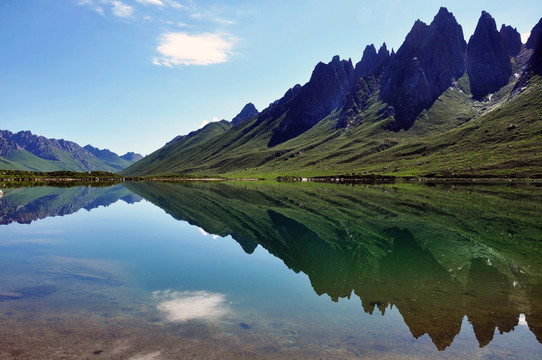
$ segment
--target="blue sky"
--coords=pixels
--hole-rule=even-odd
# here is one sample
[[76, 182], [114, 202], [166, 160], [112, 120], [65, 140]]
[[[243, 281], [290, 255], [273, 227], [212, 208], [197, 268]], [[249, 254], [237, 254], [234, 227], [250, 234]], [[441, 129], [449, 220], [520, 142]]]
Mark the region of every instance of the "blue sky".
[[83, 145], [89, 144], [101, 148], [107, 148], [120, 154], [131, 151], [149, 154], [177, 135], [187, 133], [210, 121], [233, 118], [247, 102], [253, 102], [260, 111], [295, 84], [307, 82], [318, 61], [329, 62], [334, 54], [358, 62], [366, 45], [373, 43], [378, 47], [384, 42], [397, 50], [417, 18], [429, 24], [441, 6], [447, 6], [462, 26], [467, 42], [474, 29], [482, 10], [488, 11], [496, 20], [498, 27], [503, 23], [516, 27], [521, 34], [527, 34], [542, 16], [541, 1], [414, 1], [294, 0], [290, 1], [124, 0], [0, 0], [0, 129], [15, 131], [28, 130], [47, 137], [68, 139]]

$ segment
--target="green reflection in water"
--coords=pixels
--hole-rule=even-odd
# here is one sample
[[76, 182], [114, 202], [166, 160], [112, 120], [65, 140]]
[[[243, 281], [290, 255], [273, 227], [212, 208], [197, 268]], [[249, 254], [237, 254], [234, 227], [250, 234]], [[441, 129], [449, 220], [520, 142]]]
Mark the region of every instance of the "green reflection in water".
[[126, 186], [175, 217], [200, 227], [209, 233], [223, 236], [230, 235], [250, 254], [260, 245], [279, 258], [293, 271], [307, 274], [317, 295], [326, 294], [334, 301], [357, 294], [366, 313], [383, 312], [389, 305], [397, 307], [415, 339], [427, 333], [438, 349], [443, 350], [450, 346], [461, 329], [462, 318], [467, 315], [481, 348], [493, 340], [496, 328], [501, 333], [513, 330], [522, 314], [538, 341], [542, 342], [542, 230], [540, 211], [542, 200], [540, 188], [533, 185], [488, 185], [482, 186], [446, 184], [432, 186], [408, 184], [357, 186], [325, 184], [228, 183], [212, 184], [133, 183]]

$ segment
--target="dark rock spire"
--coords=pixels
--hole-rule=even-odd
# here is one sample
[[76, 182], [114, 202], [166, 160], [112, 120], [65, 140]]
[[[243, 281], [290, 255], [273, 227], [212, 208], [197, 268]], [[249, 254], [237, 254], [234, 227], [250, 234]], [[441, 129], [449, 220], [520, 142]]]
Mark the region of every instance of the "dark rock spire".
[[467, 48], [467, 71], [469, 76], [473, 98], [480, 99], [489, 94], [497, 91], [503, 86], [507, 84], [512, 71], [509, 57], [502, 38], [497, 29], [495, 21], [488, 12], [483, 11], [474, 33], [470, 39]]

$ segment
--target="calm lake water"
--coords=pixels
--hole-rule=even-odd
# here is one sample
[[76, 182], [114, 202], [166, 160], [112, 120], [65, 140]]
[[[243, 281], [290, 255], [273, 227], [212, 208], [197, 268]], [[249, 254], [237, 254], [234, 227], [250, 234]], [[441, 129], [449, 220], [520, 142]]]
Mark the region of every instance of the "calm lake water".
[[130, 183], [107, 187], [50, 187], [4, 188], [0, 203], [0, 359], [356, 359], [463, 358], [486, 359], [542, 359], [542, 187], [531, 184], [502, 184], [484, 185], [436, 184], [347, 185], [302, 183], [244, 182], [240, 183]]

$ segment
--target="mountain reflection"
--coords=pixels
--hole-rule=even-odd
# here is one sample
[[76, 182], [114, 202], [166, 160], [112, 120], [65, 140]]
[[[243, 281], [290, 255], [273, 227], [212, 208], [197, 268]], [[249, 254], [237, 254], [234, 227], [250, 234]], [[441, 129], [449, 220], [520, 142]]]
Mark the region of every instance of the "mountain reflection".
[[229, 183], [212, 184], [133, 183], [126, 186], [163, 209], [175, 218], [198, 226], [208, 233], [224, 236], [231, 235], [249, 255], [259, 244], [279, 258], [293, 271], [307, 274], [317, 295], [327, 294], [333, 301], [343, 298], [359, 297], [363, 311], [370, 314], [378, 310], [383, 314], [388, 306], [396, 306], [415, 339], [427, 333], [437, 348], [442, 351], [449, 346], [460, 331], [463, 318], [467, 316], [481, 348], [492, 341], [496, 328], [500, 333], [512, 331], [518, 324], [521, 314], [538, 341], [542, 342], [542, 226], [539, 221], [542, 196], [538, 188], [531, 186], [496, 186], [450, 185], [428, 186], [407, 184], [366, 186], [349, 186], [318, 184]]
[[89, 210], [101, 206], [107, 206], [121, 199], [128, 203], [133, 203], [143, 199], [121, 185], [108, 187], [95, 187], [79, 186], [67, 188], [49, 187], [33, 187], [11, 188], [5, 189], [3, 197], [0, 200], [0, 225], [6, 225], [14, 222], [22, 224], [29, 224], [34, 221], [48, 217], [68, 215], [74, 213], [83, 208]]

